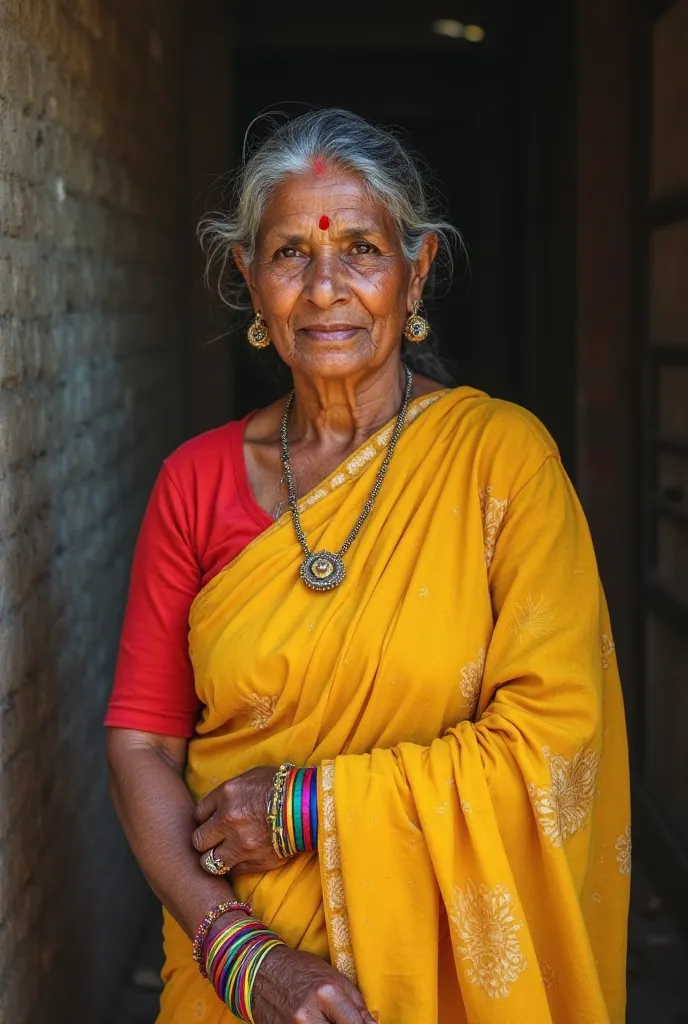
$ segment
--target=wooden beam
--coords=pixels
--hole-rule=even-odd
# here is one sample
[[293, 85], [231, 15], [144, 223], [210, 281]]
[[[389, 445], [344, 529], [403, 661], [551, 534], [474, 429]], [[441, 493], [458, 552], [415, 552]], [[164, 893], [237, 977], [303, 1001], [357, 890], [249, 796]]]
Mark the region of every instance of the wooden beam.
[[633, 467], [634, 453], [632, 350], [632, 264], [631, 195], [632, 187], [631, 86], [631, 39], [630, 6], [626, 0], [577, 0], [577, 182], [577, 446], [576, 483], [590, 523], [611, 612], [624, 687], [630, 691], [639, 684], [633, 646], [634, 628], [634, 536], [632, 511], [635, 503]]

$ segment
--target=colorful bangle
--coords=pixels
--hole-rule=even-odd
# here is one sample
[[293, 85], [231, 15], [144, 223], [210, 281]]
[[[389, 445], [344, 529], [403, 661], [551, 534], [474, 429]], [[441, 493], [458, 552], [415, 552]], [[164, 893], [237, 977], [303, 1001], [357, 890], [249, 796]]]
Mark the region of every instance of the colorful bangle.
[[227, 913], [240, 910], [250, 916], [252, 912], [251, 907], [246, 903], [235, 901], [225, 901], [212, 908], [204, 918], [198, 927], [193, 940], [192, 953], [193, 960], [198, 964], [201, 975], [207, 977], [204, 964], [204, 946], [211, 927], [220, 917]]
[[313, 850], [318, 850], [318, 802], [317, 798], [318, 784], [317, 768], [311, 767], [306, 770], [307, 774], [304, 779], [305, 806], [304, 811], [304, 824], [306, 849]]
[[277, 802], [277, 825], [273, 830], [273, 845], [279, 846], [282, 851], [279, 856], [288, 857], [317, 849], [318, 831], [317, 790], [317, 769], [312, 766], [305, 768], [290, 768], [281, 781], [279, 798]]
[[267, 819], [270, 826], [273, 847], [278, 857], [285, 859], [292, 855], [284, 831], [284, 793], [286, 781], [291, 771], [296, 767], [290, 763], [284, 763], [275, 774], [271, 791], [268, 798]]
[[265, 958], [272, 949], [284, 944], [278, 936], [253, 917], [249, 917], [245, 920], [231, 923], [215, 936], [208, 949], [205, 963], [206, 973], [220, 998], [235, 1016], [250, 1024], [254, 1024], [252, 1005], [253, 990], [257, 973]]
[[286, 776], [281, 809], [282, 813], [283, 830], [286, 840], [288, 855], [293, 856], [297, 851], [295, 828], [294, 783], [298, 769], [295, 768]]

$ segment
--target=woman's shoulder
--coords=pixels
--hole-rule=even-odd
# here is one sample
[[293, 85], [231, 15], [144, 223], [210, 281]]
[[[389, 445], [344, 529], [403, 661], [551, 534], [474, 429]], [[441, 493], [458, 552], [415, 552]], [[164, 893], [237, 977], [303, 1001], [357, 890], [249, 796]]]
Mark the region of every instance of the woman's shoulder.
[[186, 490], [188, 486], [208, 478], [213, 479], [222, 471], [231, 470], [236, 453], [236, 446], [241, 444], [241, 440], [246, 424], [252, 413], [240, 420], [233, 420], [187, 439], [169, 454], [164, 461], [164, 469], [180, 489]]
[[474, 388], [460, 387], [451, 392], [454, 398], [455, 427], [464, 453], [468, 456], [472, 471], [476, 473], [481, 487], [496, 486], [512, 495], [550, 458], [560, 458], [557, 444], [543, 423], [528, 409], [512, 402], [492, 397]]
[[558, 450], [556, 443], [544, 424], [528, 409], [513, 402], [493, 397], [471, 388], [465, 388], [470, 394], [471, 412], [485, 444], [498, 447], [523, 446], [536, 453], [556, 454]]

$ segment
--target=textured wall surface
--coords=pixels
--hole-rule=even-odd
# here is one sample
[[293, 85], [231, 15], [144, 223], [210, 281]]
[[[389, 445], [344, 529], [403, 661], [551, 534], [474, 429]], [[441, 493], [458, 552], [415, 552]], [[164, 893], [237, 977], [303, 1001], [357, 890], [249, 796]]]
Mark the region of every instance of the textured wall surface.
[[148, 492], [161, 459], [179, 439], [180, 408], [182, 171], [182, 0], [2, 0], [0, 20], [0, 1020], [9, 1024], [96, 1023], [106, 1018], [108, 1002], [127, 962], [148, 897], [116, 825], [107, 795], [101, 719], [110, 684], [133, 541]]

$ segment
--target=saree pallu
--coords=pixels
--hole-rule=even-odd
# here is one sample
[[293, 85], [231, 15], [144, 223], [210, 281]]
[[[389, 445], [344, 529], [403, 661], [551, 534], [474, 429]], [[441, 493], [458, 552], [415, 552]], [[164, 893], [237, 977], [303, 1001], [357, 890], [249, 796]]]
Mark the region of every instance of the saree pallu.
[[[189, 750], [187, 781], [194, 798], [256, 765], [319, 764], [320, 848], [264, 875], [233, 878], [237, 899], [250, 899], [256, 914], [294, 947], [322, 955], [356, 983], [381, 1024], [600, 1022], [624, 1021], [626, 925], [630, 867], [629, 798], [624, 714], [609, 622], [586, 521], [550, 437], [529, 413], [466, 387], [416, 399], [373, 511], [346, 557], [347, 579], [332, 592], [313, 593], [297, 575], [303, 555], [286, 515], [259, 537], [199, 593], [190, 613], [190, 652], [204, 712]], [[388, 424], [300, 503], [310, 549], [338, 550], [368, 497], [394, 424]], [[234, 1020], [194, 969], [189, 940], [168, 916], [165, 924], [166, 966], [160, 1023]]]

